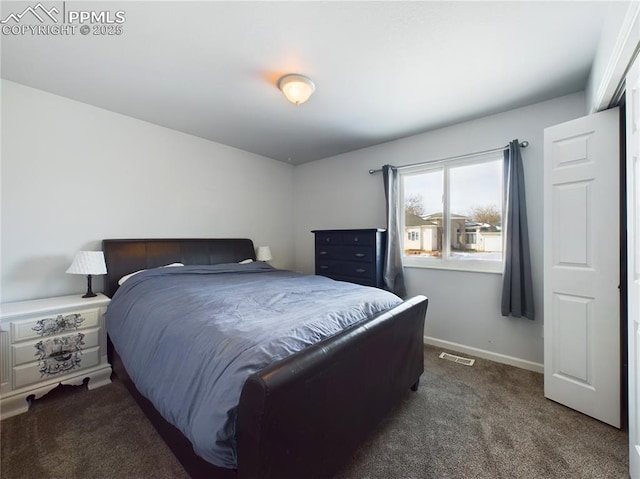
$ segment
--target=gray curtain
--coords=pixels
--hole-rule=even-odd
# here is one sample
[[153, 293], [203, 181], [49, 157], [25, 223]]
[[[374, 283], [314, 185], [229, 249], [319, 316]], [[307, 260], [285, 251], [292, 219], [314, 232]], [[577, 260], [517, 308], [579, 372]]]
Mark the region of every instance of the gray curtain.
[[402, 261], [400, 234], [401, 221], [398, 215], [399, 208], [398, 173], [396, 168], [390, 165], [384, 165], [382, 169], [386, 202], [387, 230], [387, 236], [383, 275], [386, 288], [397, 295], [404, 298], [406, 294]]
[[504, 210], [505, 252], [501, 306], [501, 312], [503, 316], [524, 317], [533, 320], [534, 316], [533, 295], [530, 254], [525, 196], [524, 174], [519, 142], [517, 139], [510, 142], [509, 146], [504, 153], [504, 180], [505, 206]]

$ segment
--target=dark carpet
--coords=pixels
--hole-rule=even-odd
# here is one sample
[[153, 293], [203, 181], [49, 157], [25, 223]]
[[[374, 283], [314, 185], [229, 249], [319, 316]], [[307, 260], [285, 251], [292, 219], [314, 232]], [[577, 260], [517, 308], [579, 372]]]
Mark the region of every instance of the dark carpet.
[[[628, 477], [627, 434], [544, 398], [543, 375], [480, 359], [471, 367], [439, 359], [440, 349], [425, 347], [425, 370], [418, 393], [408, 393], [401, 403], [338, 475], [336, 479], [429, 478], [440, 479], [512, 479], [525, 478], [620, 479]], [[60, 387], [33, 403], [28, 413], [4, 420], [0, 424], [0, 475], [3, 479], [96, 478], [187, 478], [186, 473], [156, 433], [122, 383], [116, 379], [111, 385], [89, 391], [82, 387]]]

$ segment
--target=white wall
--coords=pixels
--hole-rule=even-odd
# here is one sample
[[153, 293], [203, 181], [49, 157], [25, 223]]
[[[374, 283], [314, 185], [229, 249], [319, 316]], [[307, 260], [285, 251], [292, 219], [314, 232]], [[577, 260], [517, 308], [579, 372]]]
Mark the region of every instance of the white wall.
[[585, 93], [578, 93], [545, 102], [322, 160], [298, 166], [294, 171], [294, 232], [296, 269], [309, 273], [314, 271], [314, 251], [312, 229], [335, 228], [361, 228], [384, 227], [385, 208], [381, 174], [369, 175], [367, 170], [380, 168], [386, 162], [397, 166], [489, 149], [505, 145], [512, 139], [529, 140], [530, 146], [523, 153], [529, 221], [536, 316], [534, 321], [500, 316], [501, 275], [497, 274], [437, 270], [420, 268], [406, 268], [406, 282], [409, 295], [424, 294], [430, 298], [425, 331], [426, 336], [480, 350], [538, 364], [543, 362], [542, 314], [543, 214], [543, 129], [584, 115], [585, 107]]
[[[258, 245], [271, 245], [275, 266], [289, 268], [293, 266], [292, 215], [293, 166], [151, 124], [4, 80], [1, 84], [2, 113], [1, 214], [1, 298], [3, 302], [77, 293], [86, 290], [86, 277], [64, 274], [76, 251], [84, 249], [99, 250], [103, 238], [143, 237], [249, 237]], [[103, 283], [101, 277], [95, 277], [94, 290], [100, 291]]]
[[[272, 246], [275, 266], [313, 273], [313, 229], [384, 227], [384, 198], [380, 174], [370, 176], [367, 170], [388, 163], [400, 165], [498, 147], [513, 138], [531, 141], [524, 154], [537, 316], [535, 321], [502, 317], [499, 311], [500, 275], [407, 268], [408, 293], [430, 296], [426, 336], [535, 363], [542, 363], [542, 161], [544, 127], [584, 115], [585, 95], [580, 93], [296, 167], [3, 80], [2, 84], [1, 243], [1, 296], [3, 302], [83, 292], [86, 279], [64, 273], [76, 250], [100, 248], [100, 239], [119, 237], [251, 237], [255, 243]], [[98, 276], [93, 289], [100, 291], [102, 279]]]

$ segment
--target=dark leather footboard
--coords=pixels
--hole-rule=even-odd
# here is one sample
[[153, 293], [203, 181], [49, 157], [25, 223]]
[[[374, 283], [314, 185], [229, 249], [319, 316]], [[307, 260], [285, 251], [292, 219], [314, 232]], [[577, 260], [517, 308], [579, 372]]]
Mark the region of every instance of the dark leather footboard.
[[238, 478], [294, 478], [329, 477], [340, 468], [399, 400], [413, 386], [417, 384], [423, 371], [423, 329], [428, 300], [423, 296], [418, 296], [362, 325], [353, 327], [334, 337], [310, 347], [251, 376], [243, 388], [238, 411]]

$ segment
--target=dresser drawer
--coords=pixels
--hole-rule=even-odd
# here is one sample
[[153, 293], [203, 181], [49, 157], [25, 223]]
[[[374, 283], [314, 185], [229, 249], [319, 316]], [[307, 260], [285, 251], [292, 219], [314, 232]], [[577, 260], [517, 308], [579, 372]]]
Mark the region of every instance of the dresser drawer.
[[327, 276], [330, 275], [341, 275], [341, 267], [342, 263], [337, 261], [324, 260], [316, 259], [316, 273]]
[[315, 238], [316, 247], [323, 245], [340, 245], [343, 241], [343, 237], [342, 233], [334, 232], [317, 232]]
[[73, 373], [87, 368], [97, 366], [100, 362], [99, 346], [98, 347], [70, 353], [64, 356], [59, 356], [55, 358], [48, 358], [13, 368], [13, 376], [15, 388], [19, 388], [40, 382], [40, 381], [69, 373]]
[[347, 276], [351, 278], [373, 278], [375, 274], [375, 269], [374, 265], [366, 263], [359, 264], [355, 263], [342, 263], [342, 268], [341, 274]]
[[317, 273], [323, 275], [336, 275], [350, 277], [351, 279], [358, 278], [373, 278], [375, 274], [375, 267], [373, 264], [365, 263], [353, 263], [340, 261], [318, 260], [316, 265]]
[[376, 235], [369, 232], [347, 231], [340, 232], [332, 231], [325, 232], [316, 232], [316, 246], [325, 245], [346, 245], [350, 246], [367, 245], [374, 245], [376, 241]]
[[14, 363], [13, 364], [17, 366], [31, 362], [59, 356], [66, 356], [71, 353], [98, 346], [99, 344], [99, 334], [100, 328], [80, 331], [65, 335], [44, 338], [38, 341], [17, 344], [12, 346]]
[[99, 309], [93, 309], [89, 310], [85, 310], [46, 315], [22, 321], [15, 321], [11, 323], [12, 342], [21, 341], [46, 336], [50, 336], [68, 331], [73, 331], [79, 328], [90, 328], [98, 325]]
[[375, 242], [375, 235], [370, 233], [346, 232], [341, 234], [341, 239], [343, 244], [355, 246], [360, 245], [373, 245]]
[[317, 259], [321, 261], [324, 260], [339, 260], [363, 262], [372, 262], [374, 258], [374, 252], [372, 247], [362, 247], [358, 246], [354, 247], [340, 246], [331, 246], [321, 245], [316, 250]]
[[339, 275], [331, 275], [330, 278], [337, 281], [341, 281], [368, 286], [377, 287], [375, 278], [371, 277], [366, 277], [356, 278], [347, 276]]

